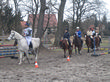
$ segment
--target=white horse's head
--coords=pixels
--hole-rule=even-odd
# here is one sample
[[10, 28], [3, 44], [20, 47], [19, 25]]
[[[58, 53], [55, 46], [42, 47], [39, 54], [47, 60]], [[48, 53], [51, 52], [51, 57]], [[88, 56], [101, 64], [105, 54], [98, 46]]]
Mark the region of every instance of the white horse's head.
[[16, 31], [12, 30], [10, 36], [9, 34], [8, 40], [15, 39], [15, 32]]

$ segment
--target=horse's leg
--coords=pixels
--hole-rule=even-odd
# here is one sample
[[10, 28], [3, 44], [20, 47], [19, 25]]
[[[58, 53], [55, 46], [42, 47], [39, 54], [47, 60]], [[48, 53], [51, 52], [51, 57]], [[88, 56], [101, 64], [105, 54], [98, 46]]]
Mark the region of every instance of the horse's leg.
[[64, 48], [64, 58], [66, 58], [66, 50]]
[[34, 48], [35, 60], [36, 62], [37, 60], [37, 56], [39, 49], [37, 47], [36, 51]]
[[30, 64], [29, 58], [28, 51], [25, 51], [28, 62]]
[[26, 53], [24, 52], [23, 62], [26, 58]]
[[71, 58], [72, 52], [72, 50], [69, 49], [68, 52], [69, 50], [69, 55]]
[[89, 48], [88, 46], [88, 51], [87, 51], [89, 54]]
[[81, 52], [81, 47], [78, 47], [78, 54], [81, 55], [80, 50]]
[[22, 52], [18, 52], [20, 53], [20, 59], [19, 64], [23, 63], [22, 62]]
[[75, 47], [75, 54], [77, 54], [76, 45]]

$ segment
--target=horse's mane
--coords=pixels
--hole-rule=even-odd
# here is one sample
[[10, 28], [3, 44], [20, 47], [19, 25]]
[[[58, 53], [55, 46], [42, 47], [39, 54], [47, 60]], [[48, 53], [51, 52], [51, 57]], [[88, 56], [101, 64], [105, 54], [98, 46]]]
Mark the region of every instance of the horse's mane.
[[10, 31], [13, 32], [19, 36], [19, 37], [23, 37], [21, 34], [13, 30]]

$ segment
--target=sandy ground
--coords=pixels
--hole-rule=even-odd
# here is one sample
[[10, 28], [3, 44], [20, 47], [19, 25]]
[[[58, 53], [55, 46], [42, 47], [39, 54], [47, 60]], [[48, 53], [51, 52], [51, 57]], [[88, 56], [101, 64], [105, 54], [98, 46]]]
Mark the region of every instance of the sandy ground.
[[82, 50], [82, 55], [75, 55], [74, 52], [71, 58], [69, 63], [66, 58], [63, 58], [63, 51], [59, 50], [61, 51], [44, 50], [40, 50], [39, 56], [37, 61], [39, 66], [39, 68], [35, 68], [34, 65], [33, 60], [29, 60], [31, 61], [31, 65], [30, 63], [29, 65], [26, 59], [25, 61], [22, 65], [18, 65], [18, 59], [5, 58], [1, 58], [0, 61], [0, 82], [110, 82], [110, 55], [104, 55], [96, 57], [92, 57], [91, 54], [86, 54], [87, 50]]

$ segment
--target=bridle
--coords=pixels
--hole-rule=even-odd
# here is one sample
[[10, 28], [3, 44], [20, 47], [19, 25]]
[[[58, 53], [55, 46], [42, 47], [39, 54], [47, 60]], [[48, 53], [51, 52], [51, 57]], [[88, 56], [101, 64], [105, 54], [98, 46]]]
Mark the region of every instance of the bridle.
[[[14, 39], [15, 33], [16, 32], [12, 32], [13, 34], [12, 33], [10, 38], [13, 39]], [[24, 39], [22, 38], [20, 39], [16, 39], [19, 40]]]
[[[15, 36], [15, 33], [14, 32], [11, 33], [11, 37], [10, 38], [13, 39], [14, 36]], [[12, 33], [14, 33], [12, 34]]]

